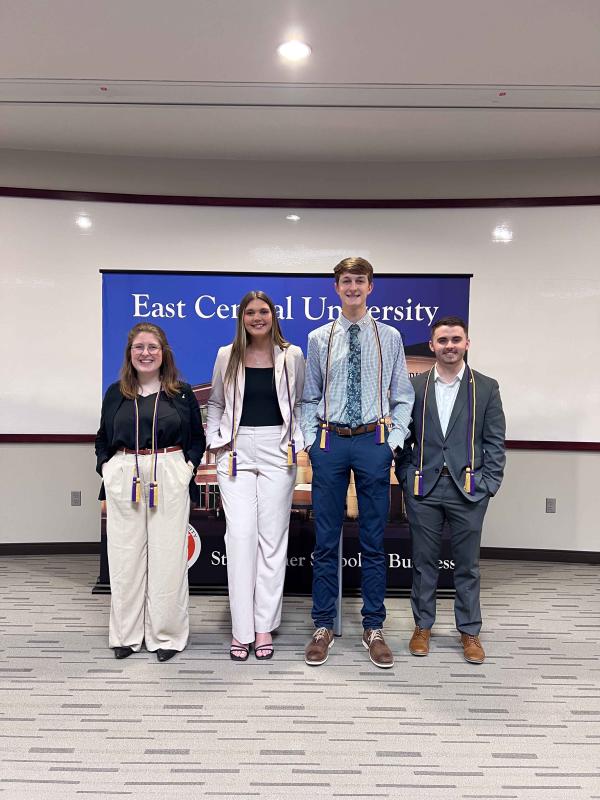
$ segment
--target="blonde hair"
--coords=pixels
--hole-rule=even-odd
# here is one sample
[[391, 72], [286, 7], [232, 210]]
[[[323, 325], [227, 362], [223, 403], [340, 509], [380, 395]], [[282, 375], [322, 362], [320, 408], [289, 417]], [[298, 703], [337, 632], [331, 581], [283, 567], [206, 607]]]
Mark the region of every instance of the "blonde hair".
[[231, 383], [237, 374], [240, 365], [245, 363], [246, 348], [250, 337], [244, 325], [244, 312], [251, 301], [257, 299], [267, 304], [271, 312], [272, 317], [271, 338], [273, 346], [277, 346], [282, 350], [287, 348], [290, 344], [284, 339], [276, 313], [276, 309], [270, 297], [263, 292], [257, 290], [248, 292], [241, 300], [238, 311], [235, 337], [232, 344], [231, 352], [225, 375], [225, 384]]
[[163, 391], [171, 398], [179, 392], [181, 381], [174, 359], [173, 352], [169, 345], [164, 331], [157, 325], [147, 322], [143, 322], [135, 325], [129, 332], [119, 381], [121, 394], [128, 399], [135, 399], [138, 393], [140, 384], [137, 376], [137, 372], [133, 366], [131, 358], [131, 350], [132, 344], [137, 335], [141, 333], [150, 333], [157, 338], [162, 350], [162, 361], [159, 374]]

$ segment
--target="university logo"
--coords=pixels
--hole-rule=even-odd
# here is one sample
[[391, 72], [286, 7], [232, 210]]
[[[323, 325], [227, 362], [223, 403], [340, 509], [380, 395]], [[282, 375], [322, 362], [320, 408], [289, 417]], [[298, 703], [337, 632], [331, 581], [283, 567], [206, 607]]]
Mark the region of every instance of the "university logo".
[[188, 568], [188, 570], [196, 563], [201, 551], [201, 543], [199, 535], [195, 529], [191, 524], [188, 524], [187, 529]]

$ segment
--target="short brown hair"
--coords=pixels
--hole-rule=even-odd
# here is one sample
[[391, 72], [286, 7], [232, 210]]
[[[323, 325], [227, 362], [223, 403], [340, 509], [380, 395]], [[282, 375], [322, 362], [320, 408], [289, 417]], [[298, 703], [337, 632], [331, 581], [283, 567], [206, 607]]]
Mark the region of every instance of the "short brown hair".
[[368, 283], [372, 285], [373, 279], [373, 267], [367, 260], [361, 257], [350, 257], [342, 260], [334, 267], [334, 275], [336, 284], [338, 284], [341, 276], [343, 273], [348, 272], [352, 274], [366, 275], [368, 279]]
[[430, 327], [432, 340], [436, 329], [442, 326], [457, 327], [462, 327], [467, 337], [468, 337], [468, 327], [464, 320], [457, 316], [444, 316], [432, 323]]
[[162, 362], [159, 373], [163, 391], [171, 398], [179, 391], [181, 383], [171, 348], [168, 343], [166, 335], [160, 327], [152, 323], [142, 322], [137, 324], [129, 331], [124, 355], [124, 359], [120, 374], [120, 390], [124, 397], [132, 400], [137, 396], [139, 387], [137, 372], [133, 366], [131, 358], [131, 346], [137, 335], [141, 333], [149, 333], [155, 336], [160, 344], [162, 352]]

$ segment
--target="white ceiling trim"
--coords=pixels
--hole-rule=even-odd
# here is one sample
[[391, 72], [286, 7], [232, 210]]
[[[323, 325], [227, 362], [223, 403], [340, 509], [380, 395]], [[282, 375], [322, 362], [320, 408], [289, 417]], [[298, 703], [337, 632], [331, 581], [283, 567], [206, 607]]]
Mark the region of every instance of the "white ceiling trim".
[[321, 108], [457, 109], [600, 110], [600, 86], [567, 86], [420, 84], [276, 83], [240, 82], [114, 81], [59, 79], [14, 79], [0, 81], [0, 104], [59, 105], [222, 107]]

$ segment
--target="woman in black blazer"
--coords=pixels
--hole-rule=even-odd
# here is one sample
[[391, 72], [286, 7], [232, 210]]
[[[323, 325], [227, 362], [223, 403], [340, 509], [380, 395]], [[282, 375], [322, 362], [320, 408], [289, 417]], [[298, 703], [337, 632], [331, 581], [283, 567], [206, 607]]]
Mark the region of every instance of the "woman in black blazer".
[[96, 439], [97, 470], [104, 479], [99, 499], [106, 499], [107, 517], [107, 543], [111, 585], [111, 604], [109, 643], [117, 658], [124, 658], [140, 650], [143, 641], [149, 651], [155, 651], [159, 661], [167, 661], [186, 646], [189, 634], [187, 562], [187, 527], [191, 499], [197, 501], [199, 497], [195, 474], [205, 449], [205, 438], [197, 402], [190, 386], [179, 379], [172, 352], [162, 329], [152, 323], [139, 323], [129, 333], [119, 381], [108, 388], [103, 401], [100, 425]]

